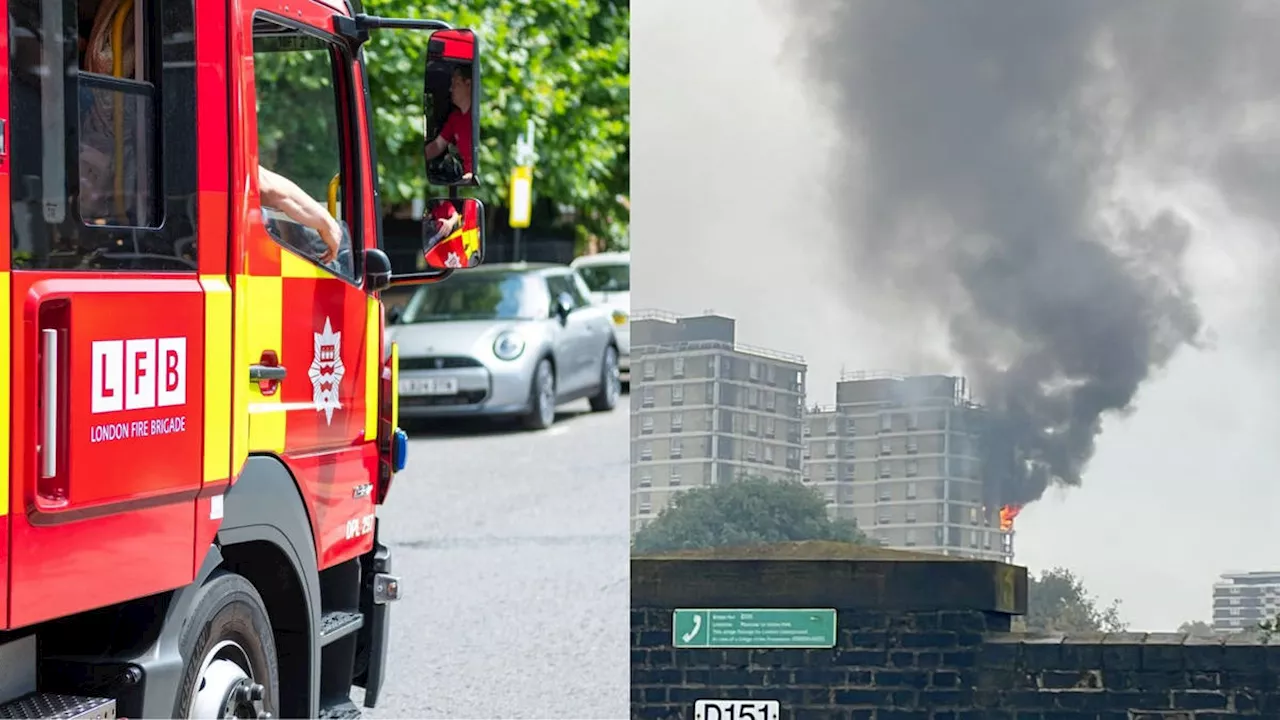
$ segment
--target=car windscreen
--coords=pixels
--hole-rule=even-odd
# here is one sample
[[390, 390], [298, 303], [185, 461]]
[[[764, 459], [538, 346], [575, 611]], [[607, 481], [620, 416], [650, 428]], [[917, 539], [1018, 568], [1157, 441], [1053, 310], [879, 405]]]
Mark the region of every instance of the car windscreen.
[[439, 283], [420, 286], [408, 302], [399, 322], [404, 324], [472, 320], [497, 320], [540, 319], [547, 317], [549, 302], [544, 286], [534, 276], [518, 273], [482, 272], [471, 274], [460, 272]]
[[591, 264], [577, 267], [576, 269], [592, 292], [629, 292], [629, 264]]

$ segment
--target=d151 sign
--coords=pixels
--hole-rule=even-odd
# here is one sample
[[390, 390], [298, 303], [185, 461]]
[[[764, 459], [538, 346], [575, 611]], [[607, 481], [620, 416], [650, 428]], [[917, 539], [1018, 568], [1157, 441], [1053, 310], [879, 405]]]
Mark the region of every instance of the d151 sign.
[[723, 700], [701, 699], [694, 702], [694, 720], [779, 720], [780, 714], [780, 703], [776, 700]]
[[181, 406], [186, 404], [187, 342], [186, 337], [165, 337], [93, 341], [91, 359], [92, 365], [91, 410], [94, 414], [161, 407]]

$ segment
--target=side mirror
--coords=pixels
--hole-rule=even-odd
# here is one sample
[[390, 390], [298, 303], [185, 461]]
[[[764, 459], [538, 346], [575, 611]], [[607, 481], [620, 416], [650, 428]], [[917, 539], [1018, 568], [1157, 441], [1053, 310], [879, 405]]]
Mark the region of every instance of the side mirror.
[[370, 248], [365, 250], [363, 255], [364, 261], [363, 265], [364, 271], [364, 287], [367, 292], [375, 293], [386, 289], [391, 286], [392, 272], [391, 263], [386, 253], [377, 248]]
[[436, 30], [429, 38], [423, 92], [426, 174], [428, 184], [448, 187], [479, 186], [476, 151], [480, 143], [479, 108], [481, 101], [480, 55], [477, 35], [469, 29]]
[[415, 285], [441, 281], [454, 271], [476, 267], [484, 261], [484, 206], [479, 200], [472, 198], [451, 199], [435, 198], [428, 201], [420, 237], [410, 235], [384, 236], [384, 243], [391, 266], [391, 285]]
[[556, 313], [563, 323], [572, 311], [574, 306], [574, 302], [572, 296], [567, 292], [562, 292], [557, 296], [556, 303]]

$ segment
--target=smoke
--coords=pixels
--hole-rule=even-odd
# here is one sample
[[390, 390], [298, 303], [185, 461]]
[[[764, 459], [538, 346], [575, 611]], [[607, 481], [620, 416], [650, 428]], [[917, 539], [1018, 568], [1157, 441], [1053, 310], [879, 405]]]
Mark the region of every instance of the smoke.
[[1041, 0], [791, 0], [797, 28], [790, 45], [808, 48], [795, 77], [826, 102], [843, 137], [839, 170], [829, 185], [829, 208], [843, 228], [853, 290], [862, 301], [939, 318], [952, 348], [992, 415], [996, 446], [1010, 461], [1002, 492], [1007, 503], [1037, 500], [1049, 484], [1079, 485], [1106, 415], [1128, 413], [1143, 382], [1202, 334], [1201, 314], [1182, 270], [1192, 228], [1174, 207], [1139, 216], [1117, 199], [1136, 167], [1149, 176], [1216, 184], [1234, 210], [1280, 224], [1274, 99], [1280, 96], [1280, 17], [1266, 2], [1165, 0]]

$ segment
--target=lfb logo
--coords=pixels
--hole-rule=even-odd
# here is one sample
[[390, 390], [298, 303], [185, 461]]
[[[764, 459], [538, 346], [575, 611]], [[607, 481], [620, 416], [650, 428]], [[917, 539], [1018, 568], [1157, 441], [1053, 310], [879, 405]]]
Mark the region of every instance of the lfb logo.
[[330, 319], [326, 317], [322, 331], [314, 334], [314, 355], [308, 374], [313, 387], [313, 403], [317, 411], [325, 414], [326, 424], [331, 424], [334, 411], [342, 408], [339, 391], [346, 370], [341, 359], [341, 346], [342, 332], [333, 330]]
[[91, 412], [95, 414], [131, 410], [186, 405], [187, 352], [185, 337], [168, 337], [121, 340], [93, 341], [92, 346], [92, 385]]

